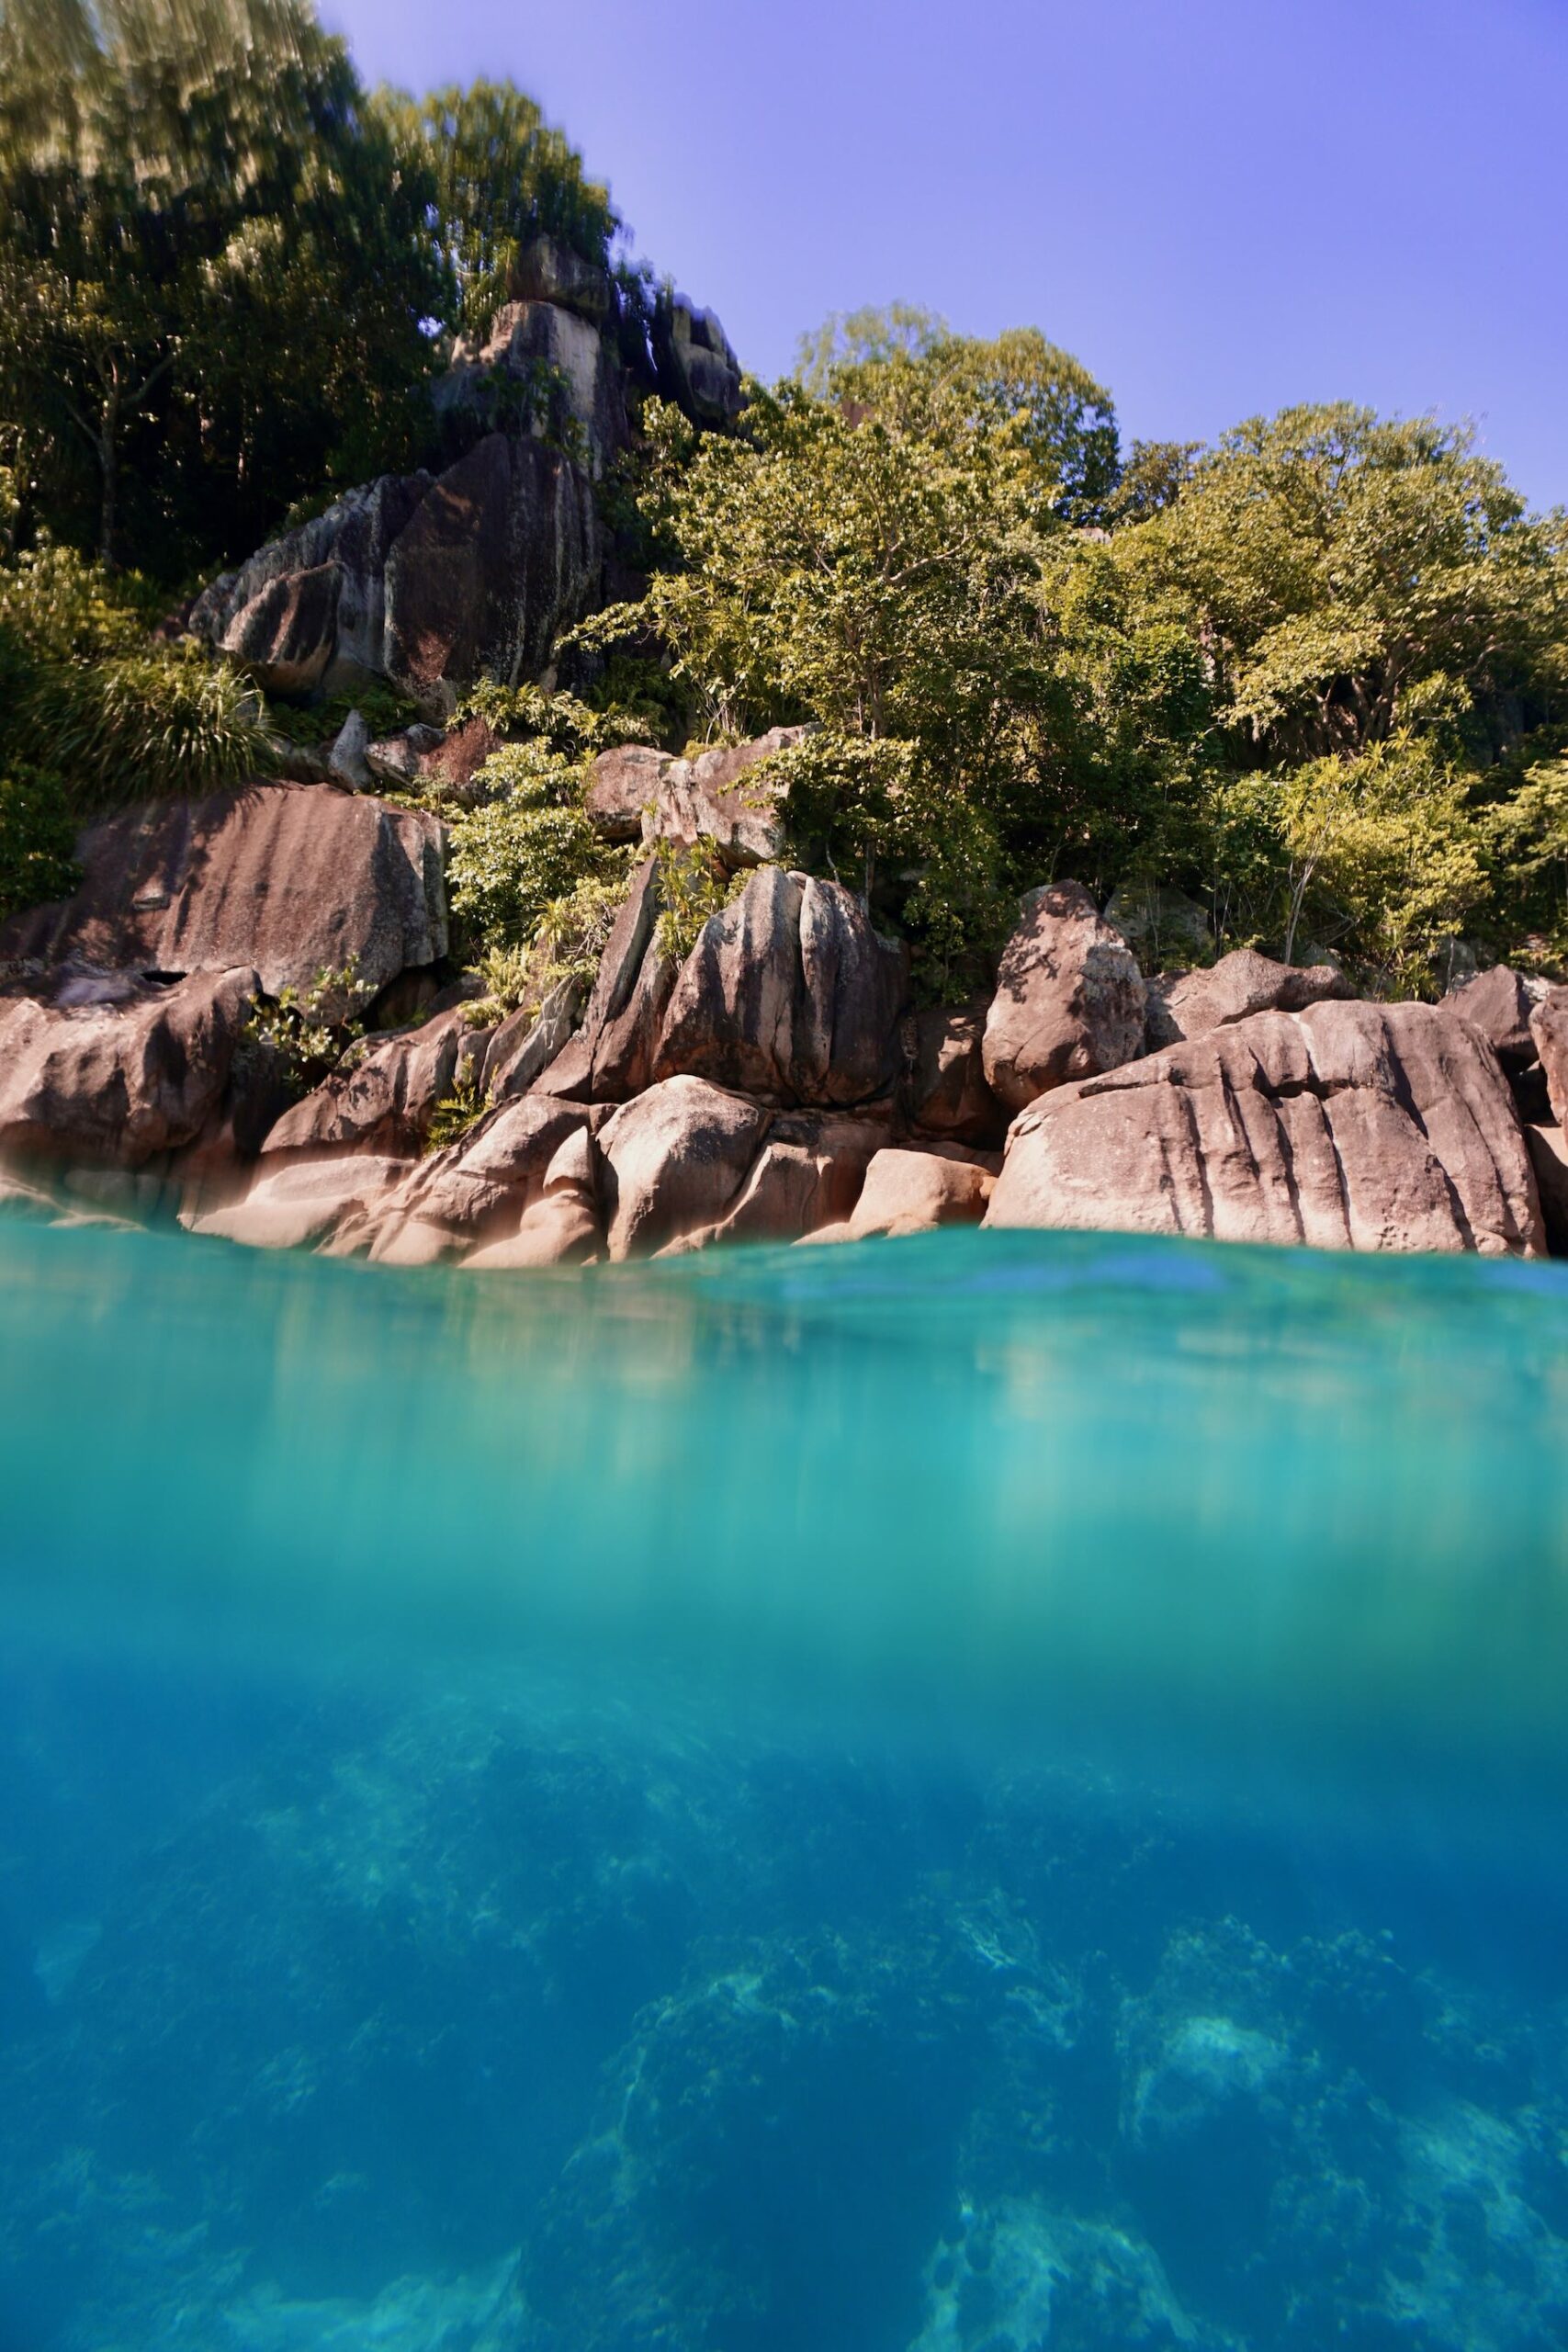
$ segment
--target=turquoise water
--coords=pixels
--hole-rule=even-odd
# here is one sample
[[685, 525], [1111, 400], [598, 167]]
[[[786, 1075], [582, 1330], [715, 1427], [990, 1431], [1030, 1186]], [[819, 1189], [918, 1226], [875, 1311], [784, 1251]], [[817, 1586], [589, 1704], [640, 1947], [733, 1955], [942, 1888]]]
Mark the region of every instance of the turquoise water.
[[1062, 2352], [1127, 2345], [1531, 2352], [1568, 2341], [1568, 1266], [1333, 1259], [1087, 1236], [974, 1235], [488, 1282], [248, 1254], [177, 1237], [6, 1225], [0, 1241], [0, 2352], [145, 2352], [186, 2343], [294, 2352]]

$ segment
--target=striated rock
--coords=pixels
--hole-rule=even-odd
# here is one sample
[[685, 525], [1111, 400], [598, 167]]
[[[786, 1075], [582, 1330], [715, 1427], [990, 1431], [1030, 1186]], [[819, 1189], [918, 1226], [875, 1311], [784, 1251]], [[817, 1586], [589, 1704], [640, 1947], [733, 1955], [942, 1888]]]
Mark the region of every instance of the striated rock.
[[268, 1133], [261, 1148], [265, 1157], [288, 1151], [336, 1149], [414, 1157], [423, 1149], [434, 1109], [455, 1088], [464, 1069], [482, 1057], [490, 1035], [470, 1029], [460, 1010], [441, 1013], [417, 1029], [373, 1046], [358, 1046], [318, 1089], [287, 1111]]
[[850, 1104], [872, 1100], [890, 1090], [897, 1061], [896, 1032], [908, 985], [903, 952], [877, 936], [853, 897], [839, 886], [764, 867], [751, 876], [737, 901], [709, 920], [673, 986], [654, 1066], [657, 1079], [688, 1073], [781, 1103]]
[[891, 1131], [890, 1105], [887, 1115], [876, 1119], [797, 1112], [773, 1114], [767, 1128], [766, 1138], [724, 1216], [681, 1237], [665, 1250], [695, 1250], [720, 1241], [794, 1241], [813, 1238], [822, 1227], [837, 1228], [852, 1214], [868, 1167], [887, 1143]]
[[592, 1115], [581, 1107], [529, 1093], [501, 1104], [457, 1142], [403, 1170], [400, 1182], [355, 1217], [344, 1219], [332, 1239], [334, 1254], [366, 1254], [380, 1263], [428, 1264], [463, 1254], [516, 1233], [527, 1208], [543, 1194], [546, 1177], [563, 1141], [592, 1125]]
[[938, 1009], [922, 1012], [916, 1020], [913, 1058], [908, 1091], [909, 1121], [921, 1134], [987, 1148], [1001, 1146], [1008, 1116], [986, 1080], [984, 1063], [984, 1016], [966, 1010]]
[[1353, 1003], [1258, 1014], [1117, 1071], [1053, 1091], [1015, 1121], [987, 1225], [1107, 1228], [1337, 1248], [1537, 1254], [1543, 1243], [1538, 1192], [1508, 1088], [1491, 1047], [1471, 1026], [1438, 1007]]
[[558, 628], [588, 609], [598, 574], [600, 549], [592, 483], [580, 467], [539, 441], [495, 433], [484, 437], [434, 482], [385, 560], [385, 673], [417, 697], [432, 700], [442, 684], [488, 673], [511, 683], [543, 668]]
[[407, 1175], [406, 1160], [366, 1153], [345, 1153], [262, 1161], [238, 1186], [230, 1185], [227, 1197], [212, 1203], [199, 1195], [180, 1210], [180, 1222], [191, 1232], [259, 1248], [314, 1248], [329, 1241], [344, 1223], [367, 1215]]
[[377, 678], [389, 680], [418, 698], [440, 704], [442, 691], [489, 672], [509, 681], [541, 669], [558, 628], [588, 609], [599, 580], [601, 548], [591, 479], [572, 459], [530, 436], [491, 433], [438, 476], [387, 477], [340, 500], [321, 516], [276, 540], [202, 593], [189, 615], [192, 631], [253, 669], [265, 690], [277, 694], [354, 692]]
[[693, 1075], [670, 1077], [612, 1113], [597, 1136], [604, 1165], [603, 1189], [610, 1256], [617, 1261], [720, 1225], [736, 1203], [771, 1125], [768, 1110]]
[[432, 476], [423, 472], [408, 477], [387, 476], [347, 493], [315, 518], [270, 542], [237, 569], [215, 580], [194, 602], [187, 623], [192, 632], [254, 670], [266, 691], [280, 695], [351, 692], [387, 673], [385, 645], [385, 569], [391, 549], [431, 489]]
[[0, 1153], [11, 1159], [75, 1160], [134, 1170], [158, 1155], [190, 1144], [224, 1109], [244, 1029], [258, 990], [257, 974], [246, 968], [198, 976], [125, 1002], [57, 1007], [25, 998], [0, 1004]]
[[484, 1094], [494, 1103], [526, 1091], [555, 1060], [572, 1035], [581, 1001], [581, 991], [577, 980], [568, 978], [548, 993], [536, 1012], [521, 1007], [489, 1034], [476, 1079]]
[[1552, 1119], [1561, 1127], [1568, 1127], [1568, 988], [1557, 988], [1534, 1007], [1529, 1018], [1529, 1029], [1544, 1074]]
[[984, 1076], [998, 1098], [1013, 1112], [1050, 1089], [1130, 1061], [1144, 1046], [1145, 989], [1136, 963], [1120, 934], [1101, 920], [1088, 891], [1077, 882], [1044, 885], [1023, 899], [1021, 920], [1004, 950], [983, 1043]]
[[536, 1082], [541, 1091], [578, 1101], [620, 1102], [638, 1092], [650, 1082], [665, 1005], [674, 978], [674, 964], [659, 951], [656, 931], [660, 907], [656, 865], [650, 861], [638, 870], [604, 948], [581, 1029]]
[[1540, 1195], [1546, 1242], [1553, 1256], [1568, 1256], [1568, 1137], [1561, 1125], [1551, 1124], [1527, 1125], [1524, 1130]]
[[1312, 1003], [1349, 997], [1351, 989], [1334, 966], [1292, 967], [1245, 948], [1223, 956], [1210, 968], [1186, 973], [1170, 981], [1154, 980], [1147, 987], [1147, 1041], [1151, 1050], [1200, 1035], [1264, 1011], [1300, 1012]]
[[71, 900], [14, 918], [0, 930], [0, 956], [73, 962], [108, 970], [181, 974], [254, 966], [267, 994], [307, 986], [321, 970], [355, 966], [355, 996], [365, 1002], [407, 968], [434, 963], [447, 950], [447, 922], [443, 870], [445, 829], [427, 813], [392, 810], [375, 799], [313, 786], [256, 786], [196, 801], [170, 800], [119, 813], [88, 829], [77, 845], [85, 880]]
[[[574, 427], [576, 444], [590, 476], [598, 480], [628, 441], [626, 383], [618, 348], [618, 328], [602, 333], [602, 322], [558, 300], [524, 295], [500, 306], [483, 337], [460, 337], [454, 345], [451, 365], [431, 390], [438, 418], [469, 417], [468, 430], [501, 427], [515, 441]], [[597, 275], [609, 311], [609, 280], [578, 264], [587, 282]]]
[[721, 428], [734, 422], [742, 405], [740, 366], [715, 312], [694, 306], [684, 297], [665, 295], [658, 302], [652, 328], [652, 353], [659, 391], [700, 424]]

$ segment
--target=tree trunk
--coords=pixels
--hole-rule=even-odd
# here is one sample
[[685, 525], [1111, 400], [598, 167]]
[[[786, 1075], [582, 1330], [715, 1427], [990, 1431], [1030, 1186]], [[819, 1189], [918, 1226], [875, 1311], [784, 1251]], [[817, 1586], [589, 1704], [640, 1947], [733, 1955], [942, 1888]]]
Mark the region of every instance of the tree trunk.
[[115, 544], [118, 516], [118, 435], [119, 400], [118, 386], [114, 385], [106, 400], [97, 438], [97, 449], [101, 476], [99, 558], [106, 571], [111, 573], [116, 570]]

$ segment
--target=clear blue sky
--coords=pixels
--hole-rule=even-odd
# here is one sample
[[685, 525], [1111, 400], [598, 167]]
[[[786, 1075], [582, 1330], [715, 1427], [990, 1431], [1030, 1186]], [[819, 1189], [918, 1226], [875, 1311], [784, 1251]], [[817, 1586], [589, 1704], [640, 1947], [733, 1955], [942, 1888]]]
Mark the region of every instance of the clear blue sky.
[[1299, 399], [1350, 398], [1389, 411], [1467, 415], [1534, 503], [1568, 503], [1568, 0], [976, 0], [938, 7], [924, 0], [322, 0], [325, 19], [348, 34], [364, 74], [418, 87], [489, 73], [528, 87], [607, 182], [646, 256], [720, 314], [745, 364], [768, 377], [791, 364], [796, 334], [832, 311], [899, 298], [932, 308], [967, 333], [1037, 323], [1110, 385], [1127, 435], [1207, 439], [1241, 416]]

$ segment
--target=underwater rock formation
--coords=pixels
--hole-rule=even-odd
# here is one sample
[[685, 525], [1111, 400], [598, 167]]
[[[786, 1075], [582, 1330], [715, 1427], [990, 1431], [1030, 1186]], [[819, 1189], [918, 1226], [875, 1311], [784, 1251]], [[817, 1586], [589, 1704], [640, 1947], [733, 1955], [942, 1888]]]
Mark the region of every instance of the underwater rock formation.
[[[616, 1707], [574, 1714], [510, 1694], [402, 1698], [331, 1685], [290, 1705], [257, 1694], [234, 1720], [205, 1729], [196, 1691], [163, 1698], [141, 1736], [97, 1722], [96, 1684], [29, 1724], [0, 1716], [0, 1792], [12, 1829], [22, 1973], [0, 2042], [0, 2332], [28, 2352], [187, 2341], [288, 2352], [306, 2344], [413, 2352], [997, 2352], [1316, 2351], [1325, 2345], [1420, 2345], [1426, 2352], [1550, 2352], [1568, 2323], [1567, 2076], [1551, 1996], [1487, 1981], [1488, 1937], [1428, 1941], [1435, 1864], [1388, 1841], [1308, 1884], [1252, 1826], [1196, 1818], [1097, 1772], [905, 1762]], [[128, 1757], [211, 1747], [201, 1803], [162, 1806], [128, 1778]], [[44, 1764], [68, 1792], [115, 1787], [113, 1860], [73, 1810], [17, 1802]]]

